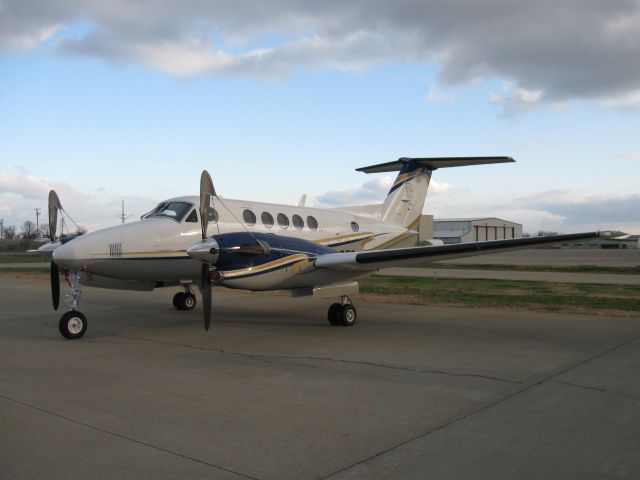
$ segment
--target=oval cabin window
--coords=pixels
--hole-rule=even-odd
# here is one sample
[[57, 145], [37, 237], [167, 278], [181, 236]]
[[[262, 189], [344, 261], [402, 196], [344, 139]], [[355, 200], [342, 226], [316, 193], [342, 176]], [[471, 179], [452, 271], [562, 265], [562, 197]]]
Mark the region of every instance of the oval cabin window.
[[261, 215], [261, 219], [263, 224], [265, 227], [270, 228], [273, 226], [274, 222], [273, 216], [269, 213], [264, 211]]
[[303, 229], [304, 225], [304, 221], [303, 221], [302, 217], [296, 214], [297, 215], [293, 215], [292, 220], [292, 222], [295, 228], [299, 230]]
[[315, 231], [316, 230], [318, 229], [318, 223], [316, 219], [312, 216], [308, 216], [307, 219], [307, 224], [310, 229]]
[[251, 210], [247, 209], [246, 208], [243, 212], [243, 218], [246, 224], [249, 225], [255, 225], [256, 221], [256, 216]]
[[359, 231], [359, 227], [358, 223], [354, 222], [351, 222], [351, 228], [353, 232], [357, 232]]
[[289, 227], [289, 221], [288, 217], [284, 214], [280, 212], [277, 216], [277, 219], [279, 226], [285, 229]]

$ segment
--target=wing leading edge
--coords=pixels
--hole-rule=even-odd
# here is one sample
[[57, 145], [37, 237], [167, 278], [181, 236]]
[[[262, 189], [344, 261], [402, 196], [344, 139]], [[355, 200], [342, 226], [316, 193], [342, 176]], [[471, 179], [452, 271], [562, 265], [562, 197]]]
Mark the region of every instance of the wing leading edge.
[[342, 270], [351, 270], [372, 271], [383, 268], [414, 263], [418, 260], [441, 260], [486, 254], [498, 251], [516, 250], [544, 244], [550, 244], [591, 239], [612, 236], [604, 232], [588, 232], [582, 233], [501, 240], [432, 246], [391, 249], [360, 252], [333, 253], [320, 256], [315, 261], [315, 267]]

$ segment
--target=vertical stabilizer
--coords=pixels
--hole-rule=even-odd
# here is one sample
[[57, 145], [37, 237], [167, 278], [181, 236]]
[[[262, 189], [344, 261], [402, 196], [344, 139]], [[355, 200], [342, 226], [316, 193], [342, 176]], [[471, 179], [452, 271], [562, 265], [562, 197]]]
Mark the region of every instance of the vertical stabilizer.
[[394, 171], [400, 171], [389, 191], [382, 207], [379, 217], [382, 221], [407, 228], [413, 228], [417, 226], [423, 209], [431, 177], [433, 171], [439, 168], [499, 163], [513, 162], [512, 157], [449, 157], [427, 158], [408, 158], [404, 157], [395, 161], [356, 169], [365, 173], [378, 173]]

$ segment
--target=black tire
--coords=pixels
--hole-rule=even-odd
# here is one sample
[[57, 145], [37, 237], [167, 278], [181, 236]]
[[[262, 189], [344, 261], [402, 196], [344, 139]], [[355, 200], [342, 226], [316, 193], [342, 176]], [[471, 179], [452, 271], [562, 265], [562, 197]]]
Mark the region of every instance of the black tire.
[[59, 331], [66, 339], [77, 339], [82, 337], [85, 333], [87, 329], [87, 321], [85, 315], [78, 311], [68, 311], [60, 317], [59, 326]]
[[341, 306], [340, 315], [341, 324], [344, 326], [353, 326], [357, 319], [357, 314], [356, 310], [354, 306], [350, 304], [346, 304]]
[[190, 293], [184, 293], [180, 299], [180, 303], [179, 305], [181, 310], [192, 310], [195, 308], [197, 301], [196, 303], [196, 298], [194, 294], [189, 292]]
[[333, 326], [341, 325], [342, 322], [341, 317], [341, 313], [342, 305], [339, 303], [333, 303], [328, 310], [328, 319], [329, 323]]
[[174, 308], [179, 309], [181, 309], [180, 306], [181, 297], [185, 295], [184, 292], [178, 292], [174, 295], [173, 300], [173, 304]]

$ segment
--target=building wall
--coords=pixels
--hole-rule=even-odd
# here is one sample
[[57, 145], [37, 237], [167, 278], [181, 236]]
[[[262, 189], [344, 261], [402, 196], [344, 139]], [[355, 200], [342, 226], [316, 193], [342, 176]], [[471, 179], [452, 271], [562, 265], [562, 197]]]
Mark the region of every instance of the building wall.
[[497, 218], [479, 218], [477, 219], [443, 219], [434, 221], [434, 238], [442, 240], [445, 243], [465, 243], [479, 241], [498, 240], [522, 237], [522, 225], [517, 223]]
[[462, 242], [468, 242], [494, 240], [499, 240], [515, 238], [522, 238], [522, 225], [512, 222], [495, 218], [481, 219], [471, 221], [471, 230], [462, 238]]
[[433, 239], [434, 231], [434, 219], [433, 215], [423, 215], [420, 217], [418, 243], [424, 242]]

